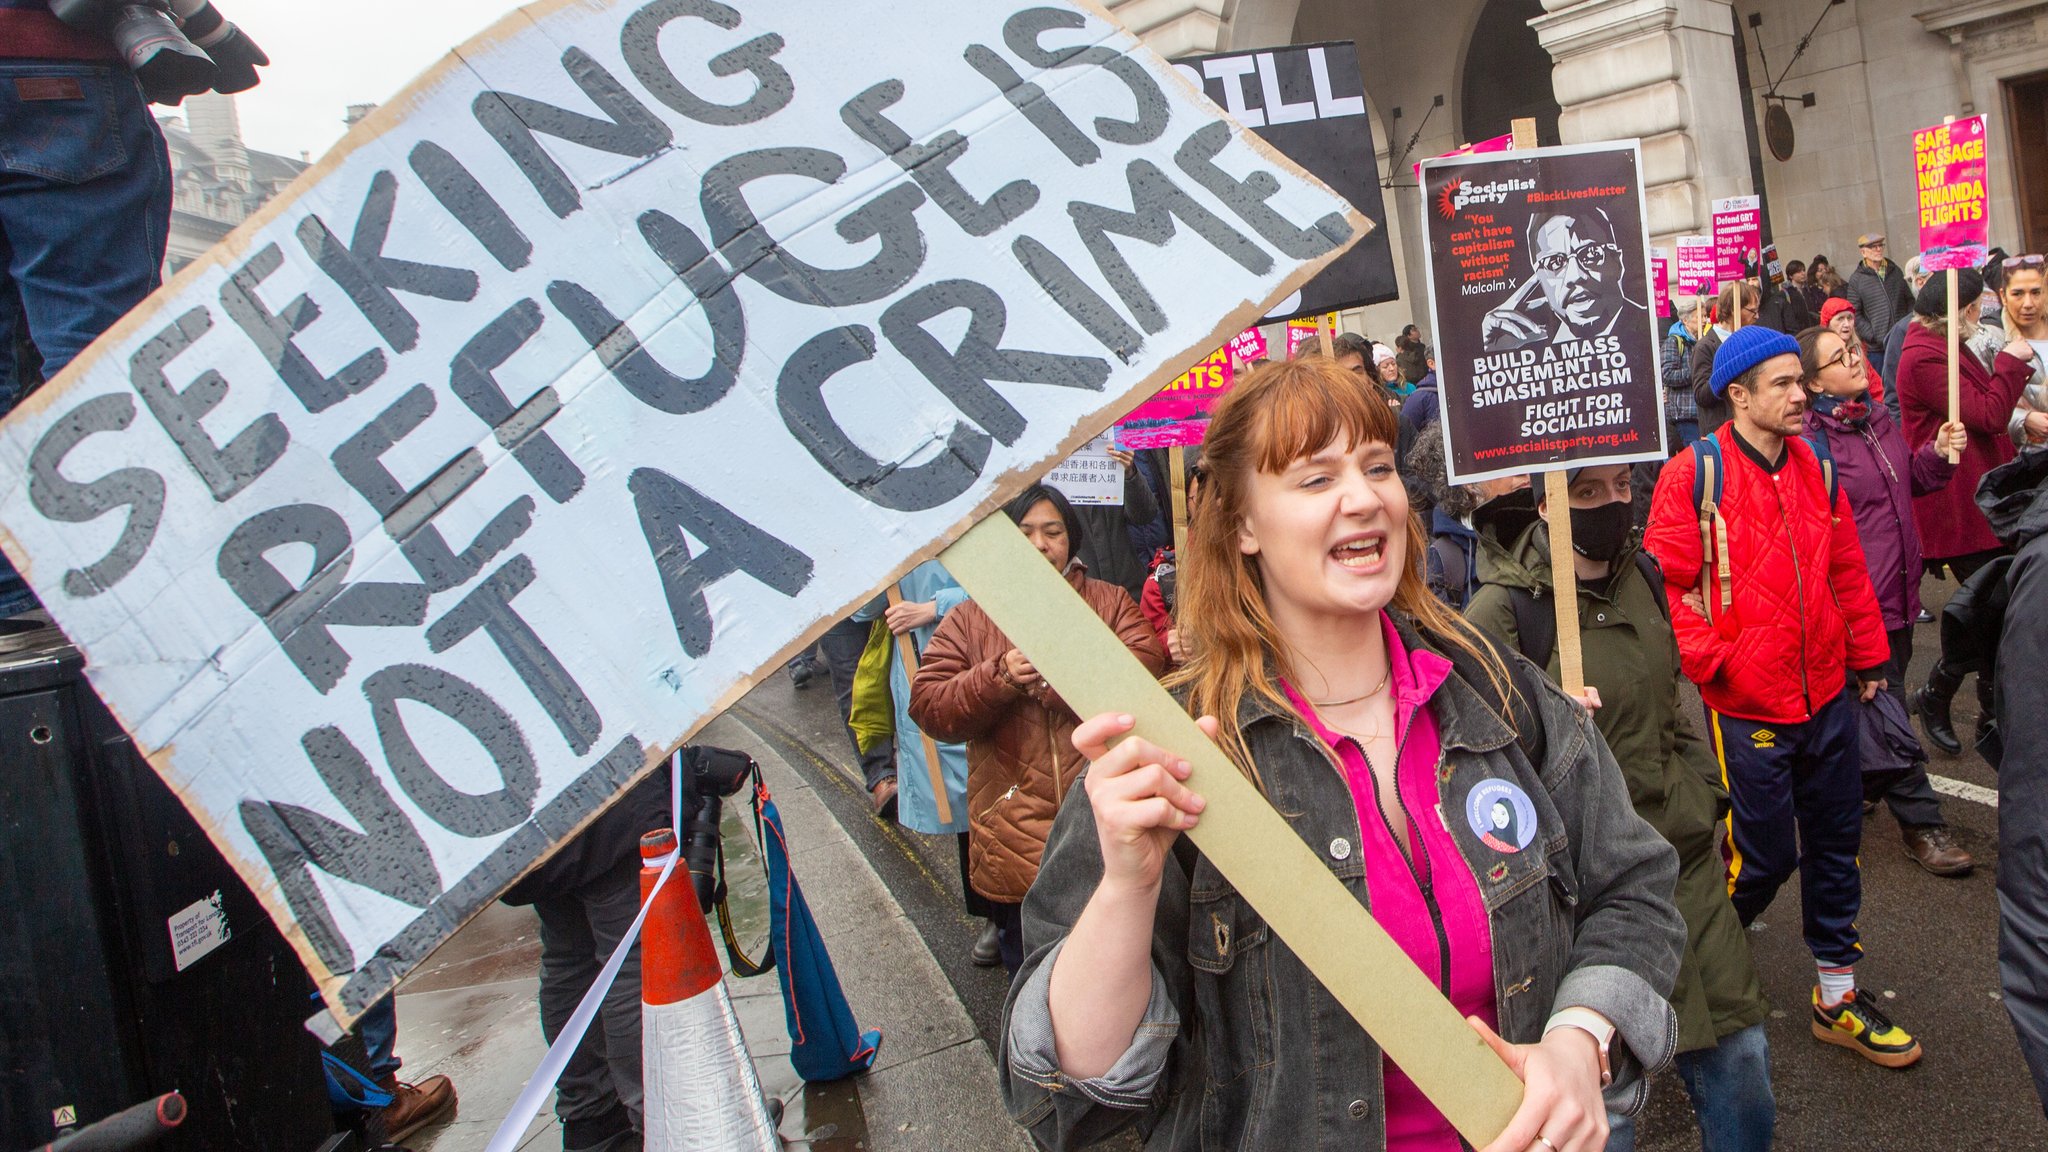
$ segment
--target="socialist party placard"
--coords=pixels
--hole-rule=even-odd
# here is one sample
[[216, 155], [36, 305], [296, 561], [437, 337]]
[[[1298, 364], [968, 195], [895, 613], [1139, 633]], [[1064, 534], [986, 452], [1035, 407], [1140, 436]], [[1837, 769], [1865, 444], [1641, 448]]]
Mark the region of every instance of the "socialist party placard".
[[1371, 221], [1373, 229], [1297, 295], [1282, 301], [1265, 319], [1270, 322], [1396, 300], [1399, 294], [1383, 207], [1372, 120], [1367, 110], [1355, 46], [1348, 40], [1179, 59], [1174, 64], [1181, 74], [1239, 121], [1335, 190]]
[[286, 192], [121, 321], [0, 425], [0, 542], [87, 661], [94, 686], [293, 943], [341, 1024], [383, 998], [425, 955], [765, 673], [1299, 287], [1366, 228], [1340, 198], [1200, 98], [1167, 64], [1092, 6], [969, 0], [866, 6], [811, 0], [581, 0], [528, 5], [464, 45], [365, 120]]
[[1560, 467], [1664, 458], [1664, 433], [1639, 150], [1635, 140], [1429, 160], [1423, 163], [1424, 228], [1450, 479], [1457, 482]]

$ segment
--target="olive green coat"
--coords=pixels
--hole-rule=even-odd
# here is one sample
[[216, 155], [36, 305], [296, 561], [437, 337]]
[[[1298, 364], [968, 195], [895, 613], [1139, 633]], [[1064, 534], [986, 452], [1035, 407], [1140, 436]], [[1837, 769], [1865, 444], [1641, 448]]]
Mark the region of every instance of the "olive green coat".
[[[1743, 927], [1728, 897], [1725, 865], [1717, 849], [1715, 824], [1726, 812], [1726, 794], [1713, 753], [1680, 716], [1680, 676], [1675, 636], [1629, 545], [1614, 564], [1615, 577], [1604, 596], [1580, 586], [1579, 612], [1586, 681], [1598, 690], [1602, 704], [1594, 719], [1623, 771], [1635, 810], [1677, 850], [1681, 866], [1674, 899], [1687, 924], [1688, 938], [1671, 1001], [1679, 1022], [1678, 1052], [1714, 1047], [1719, 1038], [1763, 1021], [1768, 1015]], [[1519, 650], [1519, 638], [1508, 588], [1531, 590], [1544, 611], [1553, 611], [1547, 525], [1522, 512], [1479, 516], [1478, 589], [1466, 610], [1468, 620]], [[1558, 656], [1552, 651], [1545, 671], [1555, 680], [1560, 676]]]

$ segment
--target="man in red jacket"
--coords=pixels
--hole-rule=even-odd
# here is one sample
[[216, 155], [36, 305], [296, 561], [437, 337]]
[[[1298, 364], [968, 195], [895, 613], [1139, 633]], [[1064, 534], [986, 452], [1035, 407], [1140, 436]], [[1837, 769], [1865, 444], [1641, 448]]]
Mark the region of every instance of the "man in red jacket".
[[[1829, 492], [1816, 457], [1800, 435], [1807, 402], [1796, 341], [1759, 325], [1730, 334], [1715, 354], [1710, 387], [1730, 406], [1732, 419], [1704, 443], [1673, 458], [1659, 476], [1644, 544], [1664, 570], [1683, 672], [1699, 686], [1710, 715], [1710, 737], [1730, 798], [1730, 898], [1745, 926], [1759, 916], [1794, 870], [1800, 872], [1804, 934], [1820, 973], [1812, 998], [1814, 1034], [1889, 1068], [1917, 1062], [1921, 1047], [1855, 988], [1853, 968], [1862, 951], [1855, 920], [1860, 906], [1861, 772], [1856, 705], [1883, 690], [1890, 648], [1846, 498]], [[1698, 483], [1704, 461], [1713, 461], [1718, 484]], [[1713, 498], [1713, 518], [1702, 531], [1703, 497]]]

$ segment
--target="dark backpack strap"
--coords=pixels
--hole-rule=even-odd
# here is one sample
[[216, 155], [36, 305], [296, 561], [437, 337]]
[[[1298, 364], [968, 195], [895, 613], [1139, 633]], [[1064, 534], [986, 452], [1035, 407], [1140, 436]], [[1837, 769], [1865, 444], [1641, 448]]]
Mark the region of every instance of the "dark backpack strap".
[[1635, 556], [1635, 562], [1645, 579], [1661, 612], [1667, 621], [1672, 617], [1665, 582], [1661, 568], [1653, 556], [1639, 549]]
[[1539, 668], [1546, 668], [1555, 647], [1556, 635], [1556, 615], [1548, 601], [1540, 599], [1527, 588], [1507, 588], [1515, 624], [1520, 652]]
[[1824, 429], [1817, 427], [1805, 437], [1807, 443], [1814, 453], [1819, 464], [1830, 509], [1832, 510], [1838, 491], [1838, 482], [1829, 439]]
[[1444, 598], [1452, 609], [1462, 611], [1471, 591], [1467, 559], [1457, 541], [1446, 535], [1433, 537], [1430, 546]]

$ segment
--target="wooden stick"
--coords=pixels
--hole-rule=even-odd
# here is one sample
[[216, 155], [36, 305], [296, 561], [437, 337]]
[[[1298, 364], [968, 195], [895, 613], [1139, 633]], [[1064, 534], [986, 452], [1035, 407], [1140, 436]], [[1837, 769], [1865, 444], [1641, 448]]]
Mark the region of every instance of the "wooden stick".
[[1177, 565], [1186, 565], [1186, 556], [1188, 517], [1186, 482], [1185, 447], [1175, 444], [1168, 449], [1169, 461], [1172, 526], [1172, 537]]
[[[1959, 345], [1958, 317], [1958, 272], [1954, 267], [1945, 271], [1947, 303], [1947, 376], [1948, 422], [1960, 421]], [[1952, 450], [1947, 454], [1951, 463], [1959, 463], [1960, 453]]]
[[990, 618], [1079, 715], [1122, 712], [1137, 720], [1131, 734], [1182, 755], [1193, 767], [1186, 783], [1208, 802], [1200, 821], [1187, 835], [1309, 971], [1379, 1044], [1473, 1147], [1485, 1147], [1505, 1129], [1522, 1099], [1523, 1086], [1352, 893], [1251, 782], [1201, 730], [1006, 517], [984, 518], [939, 557]]
[[[1326, 356], [1335, 358], [1336, 313], [1323, 313], [1319, 321], [1319, 332], [1321, 336], [1323, 345], [1323, 351]], [[1372, 369], [1372, 365], [1368, 363], [1367, 368]]]
[[[940, 824], [950, 824], [953, 820], [947, 788], [937, 746], [934, 739], [920, 729], [920, 736]], [[919, 660], [911, 631], [907, 630], [894, 636], [905, 671], [907, 682], [915, 676], [919, 665]], [[892, 608], [904, 602], [898, 586], [892, 583], [886, 592], [888, 605]]]
[[[1557, 649], [1560, 665], [1560, 684], [1569, 695], [1578, 696], [1584, 692], [1584, 670], [1577, 604], [1577, 587], [1569, 510], [1568, 480], [1564, 469], [1546, 471], [1544, 479], [1549, 528]], [[1514, 150], [1523, 150], [1538, 147], [1535, 119], [1521, 118], [1513, 121]]]

